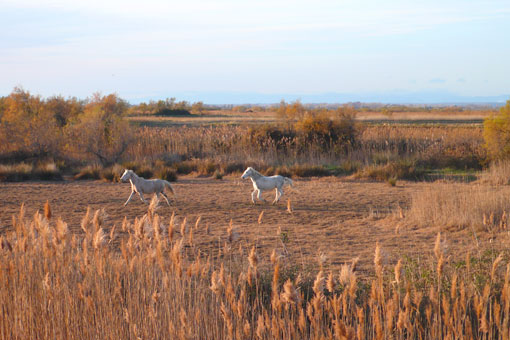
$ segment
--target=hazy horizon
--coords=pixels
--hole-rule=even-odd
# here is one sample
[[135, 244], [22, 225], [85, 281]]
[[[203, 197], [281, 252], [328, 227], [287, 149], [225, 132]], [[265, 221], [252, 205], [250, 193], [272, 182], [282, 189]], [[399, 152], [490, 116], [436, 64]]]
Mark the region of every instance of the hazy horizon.
[[135, 1], [69, 1], [3, 0], [0, 4], [0, 95], [8, 95], [16, 85], [46, 97], [54, 95], [89, 97], [93, 92], [114, 93], [131, 102], [171, 97], [214, 104], [266, 103], [300, 99], [304, 102], [349, 102], [416, 103], [500, 102], [510, 97], [510, 38], [510, 4], [506, 1], [434, 1], [422, 2], [392, 1], [381, 3], [374, 1], [321, 1], [313, 4], [305, 1], [261, 1], [250, 3], [228, 0], [211, 2], [194, 0], [186, 2], [152, 0], [142, 3]]

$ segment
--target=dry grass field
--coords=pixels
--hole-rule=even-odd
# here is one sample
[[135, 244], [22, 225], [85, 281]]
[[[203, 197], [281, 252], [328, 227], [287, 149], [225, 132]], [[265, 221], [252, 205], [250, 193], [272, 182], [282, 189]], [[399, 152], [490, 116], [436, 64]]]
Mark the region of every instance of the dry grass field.
[[[183, 125], [192, 126], [215, 125], [251, 125], [265, 123], [273, 123], [277, 122], [281, 119], [275, 111], [236, 112], [225, 110], [211, 110], [199, 115], [185, 116], [171, 116], [167, 117], [161, 116], [132, 116], [128, 118], [132, 123], [145, 126], [179, 126]], [[361, 122], [394, 123], [406, 123], [410, 124], [423, 123], [435, 124], [442, 123], [450, 123], [457, 124], [461, 123], [474, 124], [481, 124], [483, 120], [493, 112], [489, 111], [466, 110], [468, 111], [446, 112], [396, 112], [389, 114], [385, 114], [375, 111], [365, 111], [356, 113], [356, 119]]]
[[[1, 339], [303, 339], [508, 339], [510, 318], [510, 267], [508, 257], [508, 188], [472, 184], [399, 182], [398, 186], [333, 178], [297, 180], [295, 188], [286, 192], [289, 204], [253, 206], [249, 201], [250, 184], [230, 176], [220, 181], [206, 178], [184, 177], [174, 185], [179, 198], [170, 207], [133, 201], [126, 208], [122, 205], [129, 192], [129, 185], [91, 181], [52, 183], [37, 182], [2, 184], [0, 198], [2, 204], [0, 250]], [[468, 216], [473, 223], [451, 224], [463, 216]]]
[[[445, 229], [448, 225], [439, 223], [431, 217], [419, 224], [405, 216], [413, 196], [421, 197], [421, 193], [430, 192], [430, 188], [438, 187], [441, 193], [441, 184], [408, 182], [399, 182], [395, 188], [385, 183], [352, 180], [333, 177], [305, 180], [296, 179], [294, 188], [287, 188], [281, 202], [275, 206], [268, 203], [252, 204], [250, 200], [251, 184], [249, 180], [244, 181], [235, 176], [229, 176], [221, 180], [185, 176], [173, 184], [177, 195], [170, 208], [162, 201], [157, 212], [167, 224], [173, 212], [179, 225], [185, 217], [188, 227], [193, 225], [200, 216], [200, 225], [193, 235], [196, 245], [208, 251], [222, 248], [228, 236], [227, 231], [231, 219], [238, 243], [246, 247], [256, 246], [261, 255], [262, 262], [268, 263], [270, 253], [275, 249], [287, 263], [299, 266], [306, 270], [314, 266], [320, 253], [326, 256], [327, 267], [336, 270], [343, 264], [359, 256], [359, 270], [366, 278], [372, 275], [372, 256], [377, 241], [384, 250], [386, 264], [393, 264], [403, 256], [424, 260], [428, 258], [437, 233], [441, 231], [445, 232], [445, 244], [450, 261], [462, 259], [466, 252], [477, 253], [496, 247], [496, 242], [508, 242], [508, 235], [494, 239], [494, 235], [483, 230], [473, 233], [473, 228], [455, 228]], [[115, 226], [119, 229], [125, 216], [129, 222], [146, 214], [147, 206], [136, 197], [126, 207], [122, 206], [130, 192], [130, 185], [125, 183], [106, 183], [98, 181], [47, 182], [2, 183], [0, 195], [2, 206], [0, 217], [0, 232], [10, 229], [12, 215], [16, 215], [24, 202], [28, 216], [42, 209], [47, 199], [50, 203], [54, 216], [59, 216], [68, 223], [71, 231], [80, 234], [80, 223], [88, 207], [94, 210], [103, 208], [106, 214], [105, 227], [107, 232]], [[272, 192], [263, 194], [269, 202], [274, 198]], [[459, 184], [460, 187], [471, 188], [470, 184]], [[287, 206], [289, 198], [291, 207], [291, 214]]]
[[[489, 162], [499, 155], [499, 144], [485, 145], [487, 135], [498, 143], [500, 135], [480, 125], [489, 112], [424, 109], [419, 112], [369, 112], [346, 107], [307, 114], [298, 102], [274, 112], [218, 112], [188, 117], [128, 117], [132, 126], [119, 114], [126, 108], [115, 96], [100, 97], [84, 106], [71, 100], [64, 102], [79, 119], [52, 122], [46, 129], [25, 130], [28, 111], [14, 109], [27, 98], [42, 107], [51, 104], [17, 91], [6, 101], [13, 110], [1, 136], [11, 136], [3, 143], [0, 177], [0, 339], [426, 339], [510, 339], [510, 162]], [[124, 207], [131, 185], [116, 182], [123, 167], [133, 168], [144, 176], [172, 179], [176, 194], [169, 207], [163, 202], [145, 205], [137, 197]], [[240, 173], [248, 164], [268, 174], [292, 175], [296, 186], [286, 189], [280, 204], [250, 203], [251, 181], [240, 179]], [[49, 121], [44, 114], [52, 110], [40, 110], [40, 122]], [[97, 117], [95, 111], [104, 110], [105, 116]], [[275, 193], [265, 193], [268, 203]], [[131, 139], [125, 131], [137, 132]]]

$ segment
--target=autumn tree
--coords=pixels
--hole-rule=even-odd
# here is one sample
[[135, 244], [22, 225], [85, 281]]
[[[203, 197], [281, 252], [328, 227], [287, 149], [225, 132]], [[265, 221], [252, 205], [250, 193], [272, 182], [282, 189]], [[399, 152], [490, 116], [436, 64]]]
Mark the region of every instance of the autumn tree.
[[104, 166], [117, 162], [128, 147], [132, 139], [132, 132], [130, 127], [128, 121], [124, 119], [124, 115], [128, 107], [127, 103], [114, 94], [103, 96], [96, 94], [88, 102], [82, 115], [77, 118], [69, 132], [71, 139], [73, 143], [71, 148], [74, 153], [85, 153], [94, 157]]
[[38, 157], [50, 155], [57, 155], [59, 150], [59, 145], [61, 141], [61, 131], [53, 113], [46, 106], [44, 101], [38, 96], [31, 95], [29, 91], [16, 87], [9, 96], [5, 97], [2, 101], [2, 112], [0, 120], [1, 150], [4, 152], [27, 153]]
[[83, 103], [74, 97], [66, 100], [63, 96], [54, 96], [47, 99], [45, 105], [47, 110], [51, 112], [59, 127], [63, 127], [67, 125], [71, 119], [75, 118], [83, 112]]
[[500, 108], [499, 114], [490, 116], [484, 120], [484, 129], [483, 136], [484, 134], [485, 145], [488, 155], [491, 160], [504, 159], [510, 158], [510, 100], [508, 100], [505, 106]]
[[203, 102], [200, 101], [198, 102], [193, 103], [191, 107], [192, 113], [198, 114], [202, 114], [204, 110], [204, 106]]

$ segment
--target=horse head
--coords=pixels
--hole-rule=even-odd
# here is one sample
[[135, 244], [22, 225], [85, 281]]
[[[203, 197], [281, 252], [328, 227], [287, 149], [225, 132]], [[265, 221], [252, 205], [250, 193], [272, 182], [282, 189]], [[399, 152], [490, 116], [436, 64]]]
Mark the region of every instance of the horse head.
[[128, 169], [125, 169], [125, 170], [123, 174], [120, 179], [122, 182], [126, 182], [132, 177], [133, 173], [133, 171]]
[[242, 179], [246, 179], [250, 177], [253, 173], [253, 168], [249, 167], [245, 170], [245, 171], [241, 177]]

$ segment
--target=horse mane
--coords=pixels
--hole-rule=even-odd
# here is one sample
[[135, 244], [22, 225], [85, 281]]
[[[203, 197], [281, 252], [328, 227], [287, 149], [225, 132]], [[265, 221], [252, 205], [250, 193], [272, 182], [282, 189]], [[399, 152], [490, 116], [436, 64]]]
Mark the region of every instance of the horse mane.
[[262, 176], [262, 174], [253, 168], [252, 167], [248, 167], [257, 175], [258, 175]]

